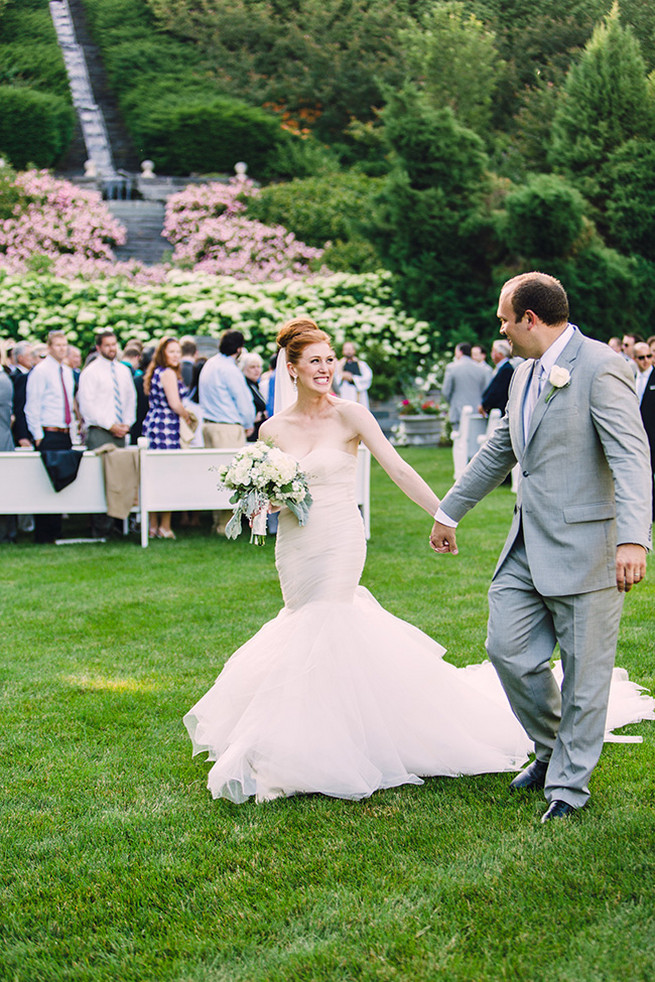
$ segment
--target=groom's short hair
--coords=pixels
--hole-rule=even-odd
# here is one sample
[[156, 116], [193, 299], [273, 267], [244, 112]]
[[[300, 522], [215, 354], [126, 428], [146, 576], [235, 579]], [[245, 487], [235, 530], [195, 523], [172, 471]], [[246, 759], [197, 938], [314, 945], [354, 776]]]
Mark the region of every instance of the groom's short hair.
[[557, 279], [549, 275], [538, 272], [529, 272], [512, 278], [504, 285], [503, 290], [509, 289], [511, 293], [511, 303], [517, 322], [521, 320], [528, 309], [532, 311], [547, 325], [557, 325], [569, 320], [569, 306], [567, 294], [562, 285]]

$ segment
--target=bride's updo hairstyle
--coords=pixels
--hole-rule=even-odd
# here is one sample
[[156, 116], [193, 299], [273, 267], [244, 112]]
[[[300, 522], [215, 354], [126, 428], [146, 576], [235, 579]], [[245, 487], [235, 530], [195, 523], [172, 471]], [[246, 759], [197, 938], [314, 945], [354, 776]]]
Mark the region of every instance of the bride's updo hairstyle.
[[277, 347], [285, 349], [287, 362], [293, 364], [297, 363], [302, 354], [303, 349], [312, 344], [325, 342], [331, 345], [331, 339], [327, 333], [320, 329], [314, 321], [308, 318], [299, 317], [288, 321], [281, 329], [277, 336]]

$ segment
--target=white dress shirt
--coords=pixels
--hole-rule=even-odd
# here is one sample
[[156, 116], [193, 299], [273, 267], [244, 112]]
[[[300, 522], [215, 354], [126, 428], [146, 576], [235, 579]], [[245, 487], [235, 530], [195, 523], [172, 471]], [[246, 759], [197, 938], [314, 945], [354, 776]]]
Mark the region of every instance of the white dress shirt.
[[74, 378], [72, 370], [69, 366], [61, 364], [49, 354], [28, 374], [26, 389], [25, 415], [28, 428], [37, 443], [43, 438], [43, 430], [44, 426], [63, 428], [67, 426], [66, 419], [64, 393], [62, 385], [62, 373], [72, 420], [74, 392]]
[[[86, 427], [95, 426], [109, 431], [114, 424], [120, 422], [130, 427], [134, 424], [136, 417], [136, 392], [131, 371], [124, 363], [106, 358], [100, 354], [81, 371], [78, 393], [78, 406]], [[119, 388], [121, 407], [121, 420], [118, 420], [115, 406], [112, 364], [114, 365]]]
[[636, 389], [639, 405], [641, 403], [648, 381], [651, 371], [651, 367], [650, 367], [644, 371], [640, 371], [636, 378]]
[[254, 425], [255, 411], [253, 399], [243, 374], [236, 364], [234, 357], [219, 353], [209, 359], [202, 368], [199, 379], [199, 401], [204, 419], [219, 423], [238, 424], [248, 429]]

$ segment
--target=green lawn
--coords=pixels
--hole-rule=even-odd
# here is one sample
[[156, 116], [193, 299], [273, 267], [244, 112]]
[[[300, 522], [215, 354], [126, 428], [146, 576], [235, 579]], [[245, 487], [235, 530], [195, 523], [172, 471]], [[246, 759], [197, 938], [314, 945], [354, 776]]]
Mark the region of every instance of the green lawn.
[[[593, 778], [591, 805], [572, 821], [540, 825], [543, 800], [507, 795], [508, 774], [433, 781], [381, 792], [358, 804], [314, 796], [237, 806], [210, 798], [205, 787], [207, 764], [192, 756], [181, 716], [210, 685], [226, 657], [280, 608], [272, 541], [263, 549], [209, 538], [204, 529], [142, 550], [134, 540], [103, 545], [37, 547], [26, 541], [0, 552], [4, 623], [2, 648], [0, 978], [4, 982], [173, 980], [180, 982], [327, 980], [510, 980], [573, 982], [652, 980], [655, 975], [655, 723], [628, 728], [644, 736], [643, 745], [608, 745]], [[445, 643], [451, 660], [460, 665], [483, 659], [487, 586], [514, 507], [510, 490], [502, 487], [470, 514], [460, 528], [460, 556], [435, 557], [427, 546], [430, 522], [374, 466], [372, 535], [364, 582], [384, 605]], [[652, 575], [626, 598], [618, 661], [646, 686], [654, 687], [655, 588]], [[407, 456], [440, 493], [449, 487], [450, 451], [410, 450]]]

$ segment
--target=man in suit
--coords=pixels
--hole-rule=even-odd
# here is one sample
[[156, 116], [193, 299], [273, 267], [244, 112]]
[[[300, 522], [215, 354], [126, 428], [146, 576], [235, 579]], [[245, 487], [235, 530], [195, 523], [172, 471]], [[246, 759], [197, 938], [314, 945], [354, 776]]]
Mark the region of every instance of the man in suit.
[[[603, 344], [587, 338], [568, 321], [568, 298], [559, 281], [542, 273], [527, 273], [509, 280], [502, 289], [498, 308], [501, 330], [515, 354], [528, 359], [516, 368], [511, 382], [506, 416], [441, 503], [430, 538], [434, 551], [457, 553], [455, 525], [482, 497], [499, 485], [518, 460], [521, 474], [512, 524], [490, 586], [487, 649], [514, 711], [535, 743], [536, 759], [512, 783], [513, 789], [543, 790], [549, 805], [541, 821], [567, 817], [585, 804], [589, 796], [587, 783], [602, 749], [608, 696], [624, 593], [644, 577], [650, 538], [650, 464], [647, 441], [639, 416], [632, 373], [628, 365]], [[548, 664], [557, 642], [560, 647], [564, 676], [561, 693]]]
[[453, 430], [457, 430], [459, 426], [463, 406], [469, 405], [475, 408], [480, 405], [482, 394], [488, 382], [488, 374], [484, 365], [474, 361], [471, 356], [471, 345], [467, 343], [459, 343], [455, 349], [455, 359], [446, 367], [441, 393], [443, 397], [449, 404], [449, 418]]
[[449, 416], [452, 432], [454, 473], [455, 481], [459, 477], [471, 454], [465, 436], [460, 433], [460, 423], [462, 412], [465, 406], [470, 406], [475, 410], [480, 404], [483, 393], [489, 381], [487, 366], [474, 361], [471, 356], [471, 345], [467, 343], [460, 343], [456, 346], [454, 360], [446, 368], [441, 394], [449, 404]]
[[509, 342], [503, 339], [493, 341], [491, 356], [495, 366], [494, 374], [482, 395], [482, 400], [477, 412], [487, 417], [492, 409], [497, 408], [504, 414], [508, 398], [509, 386], [514, 369], [509, 359], [511, 352]]
[[[74, 378], [72, 369], [65, 363], [67, 351], [67, 338], [63, 331], [54, 330], [48, 334], [47, 356], [35, 366], [28, 376], [26, 392], [25, 415], [27, 426], [34, 440], [35, 447], [41, 451], [52, 450], [71, 450], [70, 428], [73, 421], [74, 397]], [[40, 543], [54, 542], [61, 535], [62, 515], [35, 515], [35, 542]]]
[[15, 368], [12, 375], [13, 391], [13, 410], [14, 420], [12, 431], [15, 445], [29, 448], [34, 444], [25, 417], [25, 407], [27, 383], [29, 374], [35, 363], [32, 343], [25, 341], [16, 343], [14, 350]]
[[[635, 360], [640, 372], [637, 378], [636, 385], [641, 417], [650, 447], [651, 471], [655, 482], [655, 368], [653, 364], [654, 360], [648, 343], [644, 342], [635, 344]], [[653, 496], [653, 502], [652, 517], [655, 522], [655, 492], [652, 486]]]

